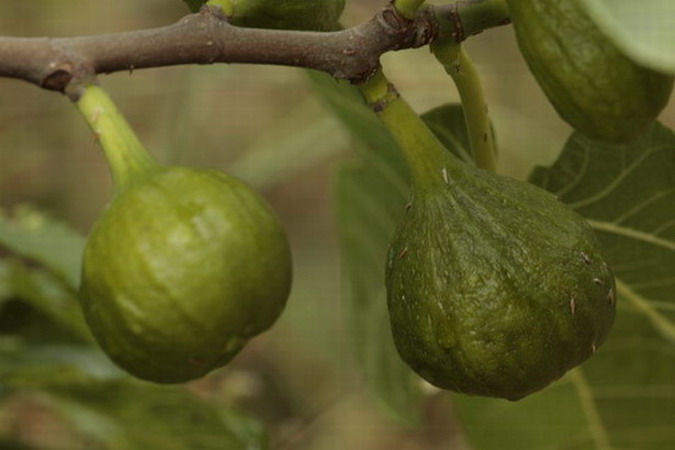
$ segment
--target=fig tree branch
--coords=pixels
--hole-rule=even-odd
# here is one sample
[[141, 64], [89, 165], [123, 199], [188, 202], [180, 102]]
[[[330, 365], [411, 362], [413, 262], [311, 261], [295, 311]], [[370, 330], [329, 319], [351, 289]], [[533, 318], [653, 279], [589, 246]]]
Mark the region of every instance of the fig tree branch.
[[[337, 32], [312, 32], [247, 28], [231, 25], [218, 7], [204, 7], [199, 13], [187, 15], [174, 24], [158, 28], [100, 35], [59, 38], [34, 38], [0, 37], [0, 77], [23, 79], [43, 88], [76, 95], [77, 86], [96, 75], [147, 68], [185, 64], [240, 63], [281, 65], [309, 68], [323, 71], [337, 78], [358, 81], [366, 79], [378, 69], [380, 56], [386, 52], [423, 46], [432, 42], [440, 36], [451, 37], [458, 42], [484, 29], [508, 23], [508, 10], [499, 6], [504, 0], [459, 0], [450, 5], [421, 8], [413, 19], [406, 19], [391, 6], [386, 7], [365, 23]], [[468, 20], [476, 15], [471, 12], [479, 12], [484, 20]], [[492, 14], [483, 14], [486, 7]]]

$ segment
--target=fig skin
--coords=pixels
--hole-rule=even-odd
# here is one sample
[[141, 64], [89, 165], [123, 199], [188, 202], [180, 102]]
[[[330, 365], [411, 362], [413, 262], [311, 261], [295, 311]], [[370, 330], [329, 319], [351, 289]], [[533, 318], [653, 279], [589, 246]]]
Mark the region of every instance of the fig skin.
[[591, 138], [605, 142], [619, 144], [633, 141], [646, 134], [669, 100], [673, 85], [673, 77], [639, 66], [623, 54], [597, 27], [586, 13], [578, 0], [508, 0], [511, 16], [519, 47], [533, 75], [560, 116], [574, 128]]
[[274, 214], [262, 199], [243, 182], [218, 171], [171, 167], [163, 167], [134, 182], [120, 193], [94, 225], [84, 252], [80, 298], [85, 317], [97, 341], [110, 358], [131, 374], [143, 379], [159, 383], [178, 383], [198, 378], [230, 361], [252, 337], [269, 328], [281, 314], [289, 294], [291, 283], [291, 263], [289, 247], [285, 234]]
[[340, 28], [338, 22], [345, 5], [345, 0], [234, 0], [234, 15], [231, 20], [233, 24], [246, 27], [277, 29], [287, 29], [313, 31], [334, 31]]
[[592, 230], [583, 219], [549, 193], [530, 184], [477, 169], [452, 159], [432, 180], [414, 184], [413, 199], [396, 231], [390, 247], [386, 267], [387, 300], [395, 345], [403, 360], [422, 377], [435, 386], [461, 393], [517, 400], [548, 385], [591, 356], [604, 341], [613, 323], [616, 303], [614, 278], [602, 256]]

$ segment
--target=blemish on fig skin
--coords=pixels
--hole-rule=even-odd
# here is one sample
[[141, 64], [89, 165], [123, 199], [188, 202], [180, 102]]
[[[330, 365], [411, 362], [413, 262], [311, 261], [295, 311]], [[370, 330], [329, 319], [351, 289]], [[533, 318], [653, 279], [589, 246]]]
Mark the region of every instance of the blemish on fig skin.
[[408, 251], [408, 247], [405, 247], [399, 254], [397, 258], [398, 260], [402, 259], [407, 255]]
[[205, 361], [205, 360], [195, 357], [191, 357], [188, 359], [188, 363], [191, 365], [196, 366], [200, 366], [204, 365]]
[[449, 181], [447, 171], [445, 167], [443, 167], [441, 171], [442, 177], [446, 184], [449, 184]]
[[596, 277], [597, 278], [593, 278], [593, 282], [597, 285], [601, 286], [603, 283], [601, 279]]
[[614, 290], [612, 289], [610, 289], [607, 296], [608, 303], [611, 305], [614, 305], [616, 300], [615, 297]]
[[596, 343], [594, 340], [591, 344], [591, 349], [593, 355], [595, 353], [597, 349]]
[[576, 302], [574, 297], [572, 297], [569, 302], [569, 308], [572, 316], [576, 315], [575, 314], [576, 308]]
[[590, 258], [586, 253], [582, 252], [581, 253], [581, 257], [584, 263], [588, 265], [592, 264], [591, 263], [591, 259]]

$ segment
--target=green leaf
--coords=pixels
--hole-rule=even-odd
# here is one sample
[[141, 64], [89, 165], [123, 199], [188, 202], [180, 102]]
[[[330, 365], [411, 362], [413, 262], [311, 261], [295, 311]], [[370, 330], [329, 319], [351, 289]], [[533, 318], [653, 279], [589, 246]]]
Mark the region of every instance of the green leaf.
[[183, 0], [187, 5], [191, 12], [195, 13], [199, 11], [202, 5], [206, 3], [207, 0]]
[[667, 73], [675, 74], [675, 3], [671, 0], [579, 0], [586, 8], [591, 17], [605, 34], [628, 56], [642, 65]]
[[86, 343], [91, 342], [91, 336], [82, 314], [79, 303], [73, 290], [64, 286], [60, 279], [38, 266], [16, 259], [0, 259], [0, 291], [5, 291], [0, 294], [0, 334], [14, 334], [29, 342], [37, 343], [48, 342], [73, 342]]
[[43, 265], [61, 278], [70, 288], [75, 289], [79, 284], [81, 261], [81, 257], [86, 239], [66, 225], [45, 215], [29, 206], [23, 206], [16, 209], [10, 219], [0, 210], [0, 249], [5, 248], [11, 253], [21, 257], [33, 260]]
[[196, 449], [254, 450], [266, 448], [266, 435], [258, 423], [235, 411], [199, 398], [182, 387], [157, 386], [131, 380], [60, 388], [50, 391], [53, 406], [80, 431], [96, 442], [111, 450], [135, 450], [156, 449], [171, 450]]
[[[461, 104], [445, 104], [428, 111], [422, 115], [423, 120], [445, 147], [458, 158], [469, 164], [475, 164], [474, 153], [471, 147], [463, 109]], [[493, 136], [495, 135], [494, 128], [491, 126]]]
[[672, 426], [672, 419], [675, 415], [675, 302], [675, 175], [675, 133], [657, 123], [648, 137], [631, 146], [615, 146], [603, 145], [576, 134], [570, 139], [558, 161], [549, 169], [539, 168], [533, 173], [532, 181], [558, 195], [560, 199], [587, 218], [596, 231], [607, 258], [616, 275], [619, 299], [616, 325], [604, 347], [579, 370], [588, 387], [575, 383], [581, 400], [586, 402], [586, 411], [597, 411], [597, 421], [588, 421], [598, 443], [603, 434], [613, 447], [622, 448], [666, 449], [675, 446], [675, 430]]
[[71, 379], [69, 383], [61, 383], [39, 391], [24, 390], [23, 397], [30, 396], [53, 414], [81, 440], [88, 443], [87, 448], [103, 448], [111, 450], [144, 450], [148, 449], [179, 450], [187, 449], [262, 450], [267, 448], [267, 435], [259, 422], [228, 407], [201, 398], [182, 387], [153, 385], [128, 378], [94, 382], [83, 378], [79, 380]]
[[0, 388], [11, 389], [23, 387], [41, 388], [56, 383], [66, 383], [86, 377], [106, 378], [122, 376], [122, 372], [113, 365], [93, 343], [92, 338], [82, 316], [79, 305], [72, 292], [63, 289], [62, 283], [39, 267], [29, 266], [19, 260], [0, 260], [0, 356]]
[[0, 365], [0, 388], [9, 390], [30, 389], [45, 390], [57, 386], [86, 383], [91, 384], [103, 381], [129, 377], [118, 368], [96, 347], [73, 344], [37, 344], [24, 342], [19, 339], [10, 340], [6, 337], [0, 337], [0, 357], [3, 361]]

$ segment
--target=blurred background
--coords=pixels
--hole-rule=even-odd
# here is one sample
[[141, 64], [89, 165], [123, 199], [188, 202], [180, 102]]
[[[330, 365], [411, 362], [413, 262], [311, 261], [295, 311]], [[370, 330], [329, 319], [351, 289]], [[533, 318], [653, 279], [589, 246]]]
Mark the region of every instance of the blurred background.
[[[451, 406], [442, 400], [429, 402], [426, 425], [413, 430], [391, 419], [371, 397], [358, 374], [350, 350], [350, 337], [343, 321], [342, 293], [344, 289], [331, 198], [331, 174], [341, 161], [353, 158], [349, 136], [310, 90], [305, 71], [293, 68], [237, 65], [217, 65], [151, 69], [101, 77], [100, 82], [110, 93], [151, 152], [162, 162], [216, 168], [237, 175], [259, 189], [273, 205], [289, 233], [294, 255], [295, 284], [286, 312], [272, 330], [252, 341], [230, 366], [190, 386], [195, 392], [208, 396], [222, 396], [263, 421], [270, 431], [273, 449], [416, 449], [461, 448], [461, 431], [453, 424]], [[103, 156], [82, 119], [64, 96], [16, 80], [0, 79], [0, 208], [6, 212], [21, 204], [32, 204], [85, 234], [110, 197], [111, 181]], [[500, 171], [524, 179], [534, 165], [553, 163], [571, 130], [559, 119], [527, 71], [508, 26], [471, 38], [466, 45], [482, 76], [500, 148]], [[0, 3], [0, 34], [11, 36], [67, 36], [126, 31], [170, 24], [188, 12], [180, 0], [31, 0], [5, 0]], [[387, 73], [412, 105], [421, 112], [458, 98], [449, 78], [426, 49], [387, 54], [382, 60]], [[35, 406], [10, 417], [0, 411], [0, 427], [18, 428], [37, 449], [77, 448], [62, 425]], [[387, 0], [348, 0], [343, 22], [347, 27], [369, 19]], [[675, 126], [675, 101], [671, 103], [660, 119], [670, 127]]]

